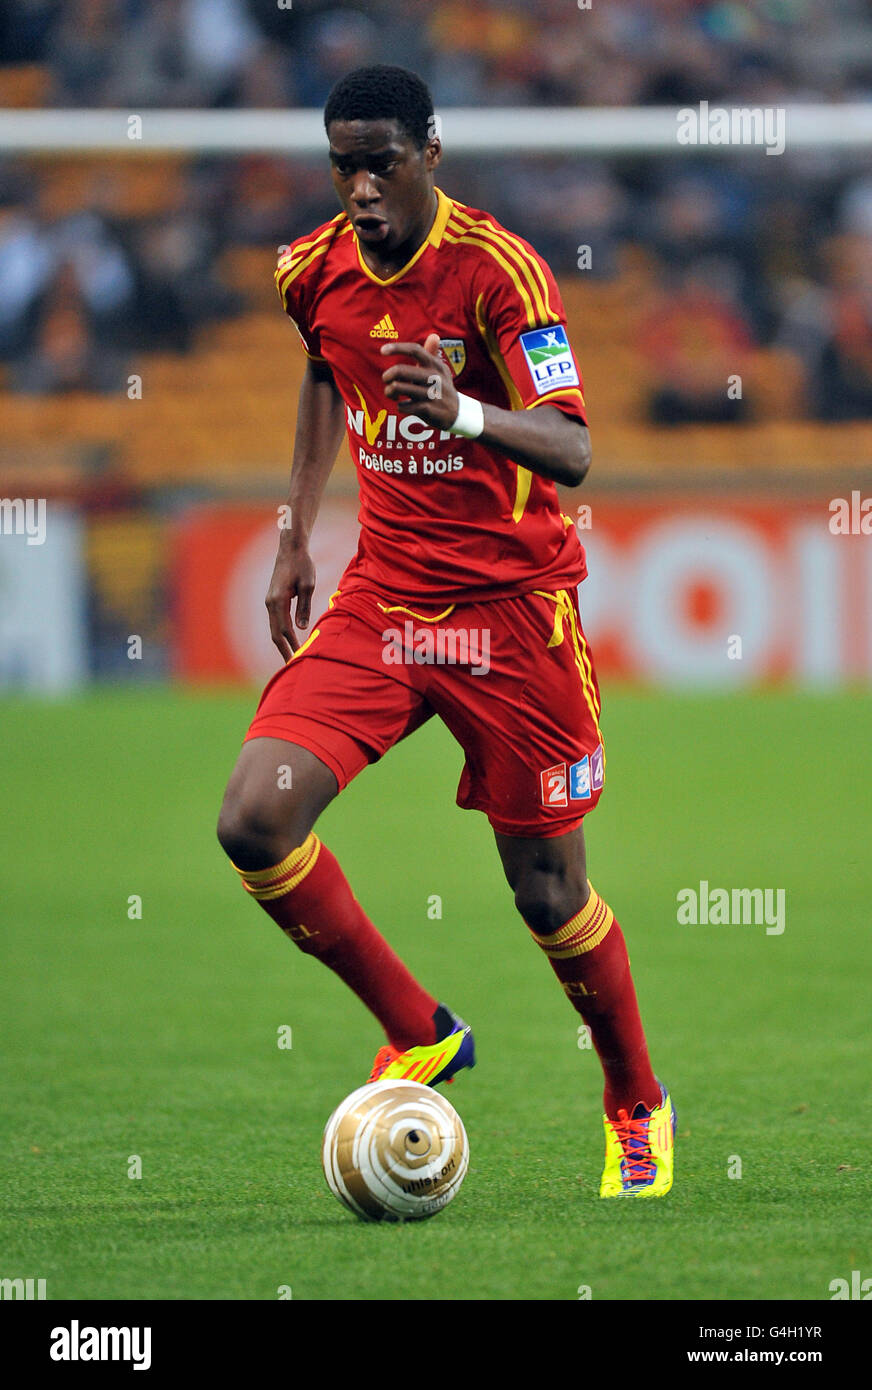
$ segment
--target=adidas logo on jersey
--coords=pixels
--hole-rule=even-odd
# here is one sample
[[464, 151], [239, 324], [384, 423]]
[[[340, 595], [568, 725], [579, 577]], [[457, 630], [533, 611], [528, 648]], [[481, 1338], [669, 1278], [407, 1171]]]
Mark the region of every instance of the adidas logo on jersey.
[[392, 322], [390, 315], [385, 315], [370, 331], [370, 337], [374, 338], [399, 339], [399, 334]]

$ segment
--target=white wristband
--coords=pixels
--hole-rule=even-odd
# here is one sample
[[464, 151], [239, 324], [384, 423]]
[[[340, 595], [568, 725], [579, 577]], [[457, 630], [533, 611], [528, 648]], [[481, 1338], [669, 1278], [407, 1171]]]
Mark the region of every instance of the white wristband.
[[448, 427], [449, 432], [473, 439], [477, 438], [482, 434], [484, 427], [484, 417], [482, 403], [478, 400], [462, 393], [458, 393], [458, 410], [457, 415], [452, 425]]

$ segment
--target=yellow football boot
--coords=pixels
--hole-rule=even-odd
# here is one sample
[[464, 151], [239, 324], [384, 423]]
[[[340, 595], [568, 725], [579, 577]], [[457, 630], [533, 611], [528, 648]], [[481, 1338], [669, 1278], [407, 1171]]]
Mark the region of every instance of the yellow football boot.
[[433, 1044], [416, 1046], [400, 1051], [388, 1043], [382, 1046], [377, 1053], [367, 1084], [379, 1080], [408, 1080], [431, 1086], [444, 1082], [451, 1082], [458, 1071], [475, 1066], [475, 1047], [472, 1031], [464, 1021], [446, 1010], [452, 1024], [451, 1029], [443, 1039]]
[[666, 1195], [672, 1187], [674, 1159], [675, 1111], [665, 1087], [660, 1082], [661, 1104], [650, 1111], [640, 1104], [636, 1106], [631, 1117], [621, 1109], [616, 1120], [603, 1116], [606, 1142], [606, 1159], [600, 1189], [600, 1198], [622, 1197], [654, 1198]]

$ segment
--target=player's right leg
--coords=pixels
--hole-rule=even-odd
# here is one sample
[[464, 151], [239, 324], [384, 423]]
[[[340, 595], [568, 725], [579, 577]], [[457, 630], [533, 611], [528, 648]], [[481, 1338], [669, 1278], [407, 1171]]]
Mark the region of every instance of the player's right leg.
[[336, 775], [308, 749], [279, 738], [262, 737], [244, 743], [227, 787], [218, 822], [218, 838], [227, 855], [238, 870], [262, 871], [279, 862], [304, 843], [322, 812], [339, 791]]
[[218, 839], [239, 874], [243, 887], [303, 952], [321, 960], [345, 982], [380, 1021], [391, 1045], [397, 1049], [436, 1040], [435, 1015], [439, 1002], [421, 987], [378, 931], [358, 903], [335, 857], [312, 831], [319, 814], [338, 792], [337, 776], [309, 750], [276, 738], [253, 738], [245, 743], [229, 783], [218, 823]]
[[320, 618], [309, 642], [268, 683], [227, 789], [218, 827], [219, 839], [249, 893], [304, 953], [319, 959], [343, 979], [382, 1024], [389, 1042], [379, 1053], [373, 1073], [390, 1076], [414, 1066], [417, 1078], [434, 1084], [473, 1062], [472, 1039], [464, 1024], [420, 986], [362, 910], [334, 856], [313, 831], [319, 816], [332, 799], [368, 764], [429, 717], [431, 710], [408, 678], [408, 668], [385, 665], [383, 636], [384, 616], [375, 600], [336, 601]]

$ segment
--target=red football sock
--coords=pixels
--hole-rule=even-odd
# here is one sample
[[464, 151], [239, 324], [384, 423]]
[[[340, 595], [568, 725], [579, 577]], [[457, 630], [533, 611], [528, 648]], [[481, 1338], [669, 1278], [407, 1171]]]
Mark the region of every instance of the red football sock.
[[364, 913], [333, 854], [312, 834], [275, 867], [259, 871], [238, 870], [245, 888], [301, 950], [317, 957], [343, 980], [381, 1023], [391, 1044], [399, 1049], [436, 1042], [436, 1030], [433, 1018], [438, 1003], [417, 982]]
[[660, 1089], [652, 1070], [640, 1017], [623, 933], [612, 912], [591, 886], [589, 900], [583, 909], [554, 933], [541, 935], [530, 929], [537, 944], [544, 950], [571, 1003], [587, 1024], [605, 1074], [604, 1109], [610, 1119], [617, 1119], [619, 1109], [626, 1109], [630, 1116], [639, 1101], [650, 1109], [660, 1104]]

